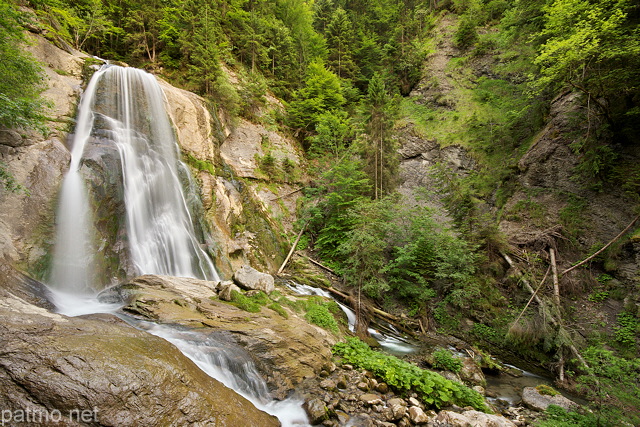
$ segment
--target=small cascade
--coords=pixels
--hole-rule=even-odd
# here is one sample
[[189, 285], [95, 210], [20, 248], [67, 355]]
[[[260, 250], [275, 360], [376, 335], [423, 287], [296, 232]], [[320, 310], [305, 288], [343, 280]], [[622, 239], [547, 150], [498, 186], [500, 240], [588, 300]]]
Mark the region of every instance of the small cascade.
[[[307, 416], [301, 405], [302, 402], [291, 398], [281, 401], [274, 401], [269, 394], [266, 383], [259, 374], [254, 363], [246, 352], [241, 348], [225, 342], [221, 342], [212, 337], [193, 332], [147, 322], [135, 321], [134, 326], [145, 330], [170, 342], [197, 365], [203, 371], [244, 397], [251, 402], [259, 409], [277, 417], [280, 421], [283, 427], [304, 426], [310, 425]], [[131, 322], [130, 318], [125, 320]]]
[[[392, 354], [399, 355], [415, 352], [417, 348], [402, 337], [401, 333], [391, 325], [386, 323], [380, 322], [379, 329], [385, 329], [385, 333], [373, 328], [368, 328], [368, 333], [377, 340], [381, 347]], [[307, 295], [319, 295], [334, 300], [345, 314], [348, 321], [348, 327], [351, 332], [355, 331], [356, 316], [355, 312], [345, 305], [335, 300], [329, 292], [317, 287], [296, 283], [288, 283], [287, 287], [298, 294]]]

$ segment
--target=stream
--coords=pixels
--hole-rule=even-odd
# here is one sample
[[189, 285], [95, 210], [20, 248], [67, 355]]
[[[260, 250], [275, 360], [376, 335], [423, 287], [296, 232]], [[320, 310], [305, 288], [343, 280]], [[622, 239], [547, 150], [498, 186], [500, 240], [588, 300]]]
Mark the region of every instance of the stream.
[[[501, 406], [505, 402], [510, 406], [516, 406], [521, 400], [522, 390], [526, 387], [534, 387], [541, 384], [552, 385], [554, 379], [532, 373], [511, 364], [500, 363], [504, 366], [520, 372], [520, 376], [506, 373], [501, 373], [496, 375], [485, 374], [487, 385], [486, 390], [488, 395], [495, 396], [486, 398], [492, 403]], [[398, 357], [419, 351], [422, 348], [420, 344], [404, 336], [393, 326], [383, 321], [376, 320], [375, 328], [371, 327], [367, 330], [371, 336], [377, 340], [383, 350]], [[319, 295], [335, 301], [340, 307], [347, 317], [349, 330], [354, 333], [355, 327], [356, 315], [350, 308], [335, 299], [331, 293], [321, 288], [290, 282], [285, 285], [293, 291], [302, 295]], [[465, 353], [457, 352], [455, 348], [449, 347], [453, 354], [458, 357], [465, 357]], [[565, 396], [575, 401], [580, 401], [575, 396]]]

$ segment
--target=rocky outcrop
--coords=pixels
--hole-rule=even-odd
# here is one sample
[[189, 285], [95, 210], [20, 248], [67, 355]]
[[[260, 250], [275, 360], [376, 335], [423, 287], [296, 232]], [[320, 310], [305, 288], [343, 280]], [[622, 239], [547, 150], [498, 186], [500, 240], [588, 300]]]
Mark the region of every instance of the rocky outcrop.
[[200, 333], [224, 333], [247, 350], [253, 357], [275, 395], [282, 397], [306, 378], [313, 377], [331, 357], [331, 347], [336, 341], [336, 337], [322, 328], [310, 324], [288, 309], [288, 319], [284, 318], [274, 310], [264, 307], [257, 313], [251, 313], [221, 301], [217, 296], [215, 283], [195, 279], [150, 275], [145, 275], [104, 291], [100, 296], [100, 300], [111, 301], [115, 298], [122, 298], [125, 303], [123, 311], [164, 323], [178, 324], [198, 329]]
[[37, 420], [52, 420], [69, 425], [118, 425], [122, 426], [153, 425], [245, 425], [279, 426], [277, 419], [258, 410], [249, 402], [202, 372], [196, 365], [165, 340], [134, 329], [114, 317], [108, 317], [103, 320], [68, 318], [37, 307], [3, 291], [0, 303], [0, 398], [3, 403], [3, 409], [18, 417], [26, 411], [39, 416], [32, 425], [51, 425]]

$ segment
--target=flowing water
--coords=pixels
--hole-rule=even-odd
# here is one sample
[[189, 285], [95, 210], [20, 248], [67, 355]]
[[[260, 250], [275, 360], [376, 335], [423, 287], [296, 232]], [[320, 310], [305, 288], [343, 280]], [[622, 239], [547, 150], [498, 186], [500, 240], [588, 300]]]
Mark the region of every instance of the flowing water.
[[81, 100], [71, 156], [71, 164], [62, 186], [58, 213], [57, 236], [50, 285], [56, 289], [76, 294], [91, 294], [98, 288], [93, 279], [97, 275], [95, 257], [97, 250], [95, 227], [89, 206], [89, 199], [81, 171], [84, 150], [89, 140], [98, 133], [116, 147], [119, 154], [126, 216], [126, 233], [129, 259], [138, 274], [159, 274], [219, 280], [215, 267], [198, 242], [181, 179], [191, 179], [186, 167], [179, 159], [179, 150], [174, 132], [164, 107], [165, 101], [163, 93], [154, 76], [134, 68], [105, 65], [94, 74]]
[[[369, 334], [377, 340], [381, 347], [390, 353], [398, 356], [411, 353], [417, 350], [417, 346], [411, 343], [398, 331], [391, 325], [385, 322], [377, 321], [376, 328], [370, 327], [368, 329]], [[304, 295], [317, 295], [329, 298], [335, 301], [346, 315], [348, 322], [348, 327], [351, 332], [355, 331], [356, 316], [355, 312], [345, 305], [335, 300], [329, 292], [317, 287], [296, 283], [288, 283], [287, 286], [296, 293]]]
[[[49, 282], [54, 303], [60, 313], [72, 316], [94, 313], [116, 312], [120, 305], [99, 303], [95, 297], [99, 285], [95, 280], [102, 272], [98, 271], [96, 259], [99, 252], [90, 201], [82, 171], [85, 148], [91, 139], [97, 134], [114, 144], [119, 155], [126, 216], [126, 233], [129, 259], [137, 274], [157, 274], [219, 280], [212, 261], [201, 247], [196, 235], [182, 181], [191, 179], [187, 169], [179, 159], [179, 149], [164, 106], [164, 95], [155, 78], [142, 70], [106, 65], [94, 74], [81, 100], [72, 149], [70, 168], [62, 184], [57, 220], [57, 237]], [[133, 326], [163, 338], [172, 343], [209, 375], [236, 391], [262, 410], [278, 417], [284, 426], [309, 425], [300, 401], [292, 399], [277, 402], [272, 399], [251, 358], [239, 347], [193, 332], [136, 320], [121, 314], [117, 314]]]

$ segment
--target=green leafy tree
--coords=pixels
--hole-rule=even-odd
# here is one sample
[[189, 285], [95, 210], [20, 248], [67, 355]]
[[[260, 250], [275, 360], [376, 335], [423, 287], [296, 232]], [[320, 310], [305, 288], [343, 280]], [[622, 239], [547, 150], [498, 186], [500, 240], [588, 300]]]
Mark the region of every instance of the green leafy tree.
[[321, 175], [321, 179], [315, 188], [309, 191], [308, 197], [314, 201], [306, 214], [309, 219], [308, 229], [315, 240], [315, 246], [323, 256], [333, 260], [338, 254], [338, 249], [346, 233], [353, 229], [356, 219], [349, 211], [369, 199], [370, 185], [368, 177], [363, 173], [361, 163], [356, 159], [344, 158]]
[[339, 78], [353, 79], [357, 74], [357, 67], [353, 59], [353, 55], [355, 42], [355, 36], [353, 32], [353, 25], [346, 11], [339, 7], [333, 13], [330, 21], [326, 29], [326, 35], [329, 51], [329, 58], [328, 62], [333, 71], [337, 74]]
[[309, 64], [304, 86], [299, 90], [294, 93], [293, 99], [290, 103], [288, 109], [290, 126], [298, 132], [302, 132], [303, 137], [309, 136], [314, 131], [319, 121], [321, 115], [328, 112], [335, 112], [340, 110], [345, 103], [345, 99], [342, 93], [342, 89], [339, 78], [332, 72], [326, 68], [320, 60]]
[[541, 70], [534, 86], [540, 91], [550, 89], [554, 92], [564, 86], [569, 86], [584, 93], [591, 108], [603, 117], [618, 131], [623, 131], [634, 140], [640, 121], [640, 85], [640, 20], [637, 10], [637, 3], [630, 0], [554, 0], [544, 8], [545, 24], [539, 36], [545, 40], [535, 61]]
[[25, 43], [21, 24], [26, 20], [13, 3], [5, 0], [0, 0], [0, 55], [1, 59], [0, 64], [0, 126], [8, 128], [39, 128], [44, 131], [42, 125], [45, 120], [45, 112], [46, 104], [40, 96], [41, 92], [45, 89], [44, 80], [44, 75], [40, 66], [36, 63], [35, 59], [22, 48], [22, 44]]
[[[15, 4], [6, 0], [0, 0], [0, 65], [0, 128], [26, 129], [35, 128], [44, 133], [45, 112], [47, 103], [39, 96], [44, 89], [44, 76], [41, 68], [35, 61], [22, 47], [25, 42], [22, 30], [22, 25], [26, 18], [23, 14], [19, 12]], [[0, 186], [8, 191], [16, 191], [22, 188], [15, 180], [4, 163], [0, 162]]]

